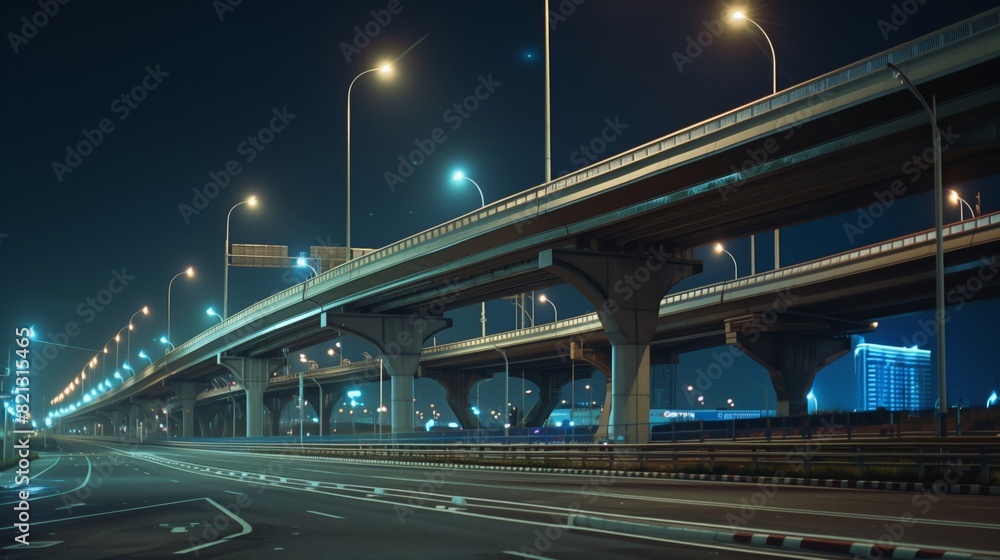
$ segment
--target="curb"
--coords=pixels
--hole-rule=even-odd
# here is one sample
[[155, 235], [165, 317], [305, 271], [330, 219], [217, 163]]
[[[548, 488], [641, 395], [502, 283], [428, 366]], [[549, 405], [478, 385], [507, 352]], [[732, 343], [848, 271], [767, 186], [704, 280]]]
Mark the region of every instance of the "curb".
[[326, 457], [326, 459], [345, 462], [405, 466], [414, 466], [459, 469], [477, 469], [540, 473], [598, 476], [609, 476], [629, 478], [646, 478], [746, 483], [751, 484], [780, 484], [792, 486], [919, 492], [932, 492], [936, 494], [946, 494], [1000, 496], [1000, 486], [969, 484], [948, 485], [942, 481], [931, 483], [925, 483], [874, 481], [855, 481], [844, 479], [827, 479], [762, 476], [671, 473], [591, 469], [582, 469], [459, 464], [418, 461], [406, 461], [371, 459], [355, 459], [339, 457]]
[[567, 520], [567, 526], [588, 529], [595, 529], [633, 535], [680, 540], [695, 540], [727, 543], [846, 555], [874, 560], [891, 559], [939, 558], [949, 560], [985, 560], [997, 557], [927, 548], [917, 548], [867, 542], [857, 542], [827, 539], [795, 537], [784, 535], [757, 533], [716, 531], [644, 524], [583, 515], [573, 514]]

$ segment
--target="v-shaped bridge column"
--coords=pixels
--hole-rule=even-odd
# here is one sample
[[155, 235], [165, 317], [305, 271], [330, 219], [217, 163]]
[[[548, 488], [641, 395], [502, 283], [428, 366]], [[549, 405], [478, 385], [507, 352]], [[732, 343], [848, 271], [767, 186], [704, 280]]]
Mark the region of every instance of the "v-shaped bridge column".
[[766, 322], [756, 315], [726, 320], [726, 343], [734, 345], [768, 370], [777, 398], [776, 412], [779, 417], [807, 414], [808, 406], [807, 395], [818, 371], [851, 350], [850, 333], [860, 331], [857, 325], [817, 325], [815, 321], [805, 324], [785, 324], [781, 321]]
[[259, 437], [264, 435], [263, 426], [264, 409], [263, 398], [264, 391], [269, 380], [272, 368], [284, 363], [284, 359], [266, 359], [242, 357], [231, 357], [218, 354], [217, 363], [227, 368], [239, 380], [246, 392], [246, 404], [245, 409], [247, 437]]
[[335, 313], [324, 312], [321, 317], [321, 328], [350, 333], [369, 341], [380, 350], [391, 379], [391, 413], [392, 432], [396, 434], [413, 430], [413, 380], [418, 368], [424, 342], [438, 332], [452, 325], [451, 318], [416, 314], [408, 315], [387, 315], [352, 313]]
[[674, 258], [661, 250], [652, 250], [646, 255], [560, 249], [549, 249], [539, 254], [539, 268], [546, 268], [573, 286], [594, 305], [612, 348], [611, 410], [608, 431], [610, 438], [631, 443], [645, 443], [649, 440], [650, 344], [654, 336], [658, 320], [660, 301], [677, 282], [702, 270], [700, 261]]

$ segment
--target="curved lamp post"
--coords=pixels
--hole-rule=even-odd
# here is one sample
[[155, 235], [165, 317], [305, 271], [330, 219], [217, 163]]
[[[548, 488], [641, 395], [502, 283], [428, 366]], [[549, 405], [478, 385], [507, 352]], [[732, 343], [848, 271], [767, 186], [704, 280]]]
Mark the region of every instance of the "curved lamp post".
[[[463, 179], [467, 180], [475, 186], [481, 197], [481, 208], [486, 206], [482, 190], [478, 184], [473, 180], [460, 171], [455, 171], [452, 176], [452, 180], [459, 181]], [[485, 301], [481, 303], [481, 336], [486, 337], [486, 314]]]
[[558, 312], [555, 304], [544, 294], [539, 294], [538, 300], [543, 303], [548, 303], [553, 306], [554, 314], [554, 322], [558, 322]]
[[[736, 11], [730, 17], [731, 21], [746, 21], [752, 24], [759, 30], [766, 40], [770, 48], [772, 56], [772, 95], [776, 94], [776, 56], [773, 44], [767, 34], [760, 25], [740, 11]], [[780, 265], [780, 245], [779, 230], [775, 228], [774, 233], [775, 265], [775, 269], [778, 269]], [[751, 275], [755, 275], [755, 236], [751, 234]]]
[[[170, 341], [171, 335], [170, 329], [171, 321], [170, 323], [171, 311], [171, 294], [172, 284], [175, 279], [183, 275], [187, 275], [189, 277], [193, 277], [194, 273], [193, 267], [188, 267], [187, 269], [175, 275], [168, 284], [167, 320], [167, 330], [166, 339]], [[117, 359], [116, 361], [116, 368], [117, 366]]]
[[935, 317], [937, 324], [937, 343], [936, 347], [938, 376], [938, 398], [939, 436], [947, 437], [946, 355], [945, 330], [946, 325], [944, 307], [945, 299], [943, 245], [943, 200], [941, 146], [940, 130], [937, 123], [936, 100], [933, 95], [930, 106], [905, 74], [894, 64], [890, 62], [886, 66], [894, 72], [894, 77], [901, 80], [903, 84], [918, 100], [930, 119], [934, 157], [934, 194], [935, 216], [935, 253], [936, 301]]
[[730, 256], [734, 264], [734, 279], [738, 279], [738, 267], [737, 262], [735, 258], [729, 251], [725, 250], [721, 243], [715, 243], [714, 249], [716, 253], [725, 253]]
[[[956, 190], [950, 190], [949, 193], [950, 197], [949, 197], [952, 202], [959, 205], [960, 211], [960, 221], [964, 221], [964, 208], [968, 207], [970, 211], [970, 215], [975, 219], [975, 213], [971, 205], [960, 196]], [[964, 207], [961, 205], [964, 204]]]
[[129, 332], [127, 334], [127, 341], [126, 364], [130, 358], [130, 339], [131, 331], [135, 329], [132, 323], [133, 319], [139, 314], [148, 315], [149, 311], [148, 306], [144, 306], [144, 307], [132, 315], [130, 318], [128, 325]]
[[346, 261], [352, 260], [351, 247], [351, 139], [351, 94], [353, 86], [358, 79], [365, 75], [376, 71], [385, 74], [391, 72], [392, 68], [391, 64], [385, 64], [381, 66], [364, 71], [357, 75], [352, 81], [349, 86], [347, 95], [346, 126], [346, 135], [347, 139], [346, 148], [346, 241]]
[[220, 320], [220, 323], [224, 321], [223, 317], [214, 311], [213, 308], [209, 307], [206, 311], [206, 314], [210, 316], [214, 316]]
[[224, 255], [225, 259], [224, 274], [224, 283], [223, 310], [222, 319], [225, 320], [228, 316], [228, 274], [230, 254], [230, 244], [229, 240], [230, 224], [230, 219], [233, 211], [240, 205], [247, 204], [252, 207], [256, 206], [257, 202], [256, 196], [250, 196], [249, 198], [236, 204], [232, 207], [227, 215], [226, 226], [225, 250]]

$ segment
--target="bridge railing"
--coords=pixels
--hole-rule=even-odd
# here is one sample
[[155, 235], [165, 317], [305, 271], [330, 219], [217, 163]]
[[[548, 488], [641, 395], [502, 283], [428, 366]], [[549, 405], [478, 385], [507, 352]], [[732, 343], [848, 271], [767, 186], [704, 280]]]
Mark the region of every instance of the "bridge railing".
[[[503, 223], [512, 223], [542, 212], [548, 207], [558, 205], [558, 194], [577, 184], [590, 180], [628, 164], [657, 154], [711, 133], [796, 102], [849, 81], [886, 71], [886, 63], [892, 61], [897, 63], [1000, 27], [1000, 7], [949, 27], [936, 34], [924, 37], [767, 97], [706, 120], [532, 189], [512, 195], [443, 224], [416, 234], [339, 266], [249, 307], [206, 332], [208, 337], [226, 324], [232, 324], [263, 308], [272, 306], [345, 275], [362, 276], [362, 269], [377, 264], [380, 268], [394, 264], [391, 258], [419, 245], [423, 254], [445, 245], [441, 238], [456, 236], [465, 228], [478, 224], [503, 212]], [[194, 339], [177, 348], [189, 348], [206, 338], [200, 335]], [[730, 178], [733, 182], [741, 179], [736, 174]]]

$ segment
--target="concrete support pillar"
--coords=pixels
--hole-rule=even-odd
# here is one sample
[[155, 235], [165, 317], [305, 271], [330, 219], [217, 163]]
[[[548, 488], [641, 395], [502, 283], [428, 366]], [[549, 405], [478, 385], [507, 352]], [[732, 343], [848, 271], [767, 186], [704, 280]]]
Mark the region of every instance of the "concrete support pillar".
[[658, 321], [660, 301], [677, 282], [702, 270], [700, 261], [675, 258], [662, 250], [652, 250], [645, 254], [628, 254], [562, 249], [550, 249], [539, 253], [539, 267], [547, 269], [575, 287], [597, 310], [605, 332], [612, 345], [611, 405], [608, 436], [617, 441], [632, 443], [646, 443], [649, 438], [649, 345], [654, 335]]
[[245, 406], [246, 428], [245, 433], [247, 437], [259, 437], [265, 435], [263, 430], [264, 414], [263, 394], [273, 369], [284, 363], [284, 359], [266, 359], [226, 356], [219, 354], [216, 362], [232, 372], [245, 391]]
[[[761, 331], [759, 318], [750, 317], [726, 320], [726, 342], [734, 345], [768, 370], [777, 396], [777, 416], [790, 416], [806, 414], [808, 409], [807, 395], [819, 370], [849, 352], [851, 348], [850, 336], [843, 334], [843, 329], [829, 329], [829, 334], [815, 334], [817, 329], [809, 327], [808, 332], [791, 332], [777, 328], [766, 331]], [[747, 328], [747, 324], [757, 324], [756, 328]]]
[[170, 382], [166, 383], [166, 387], [173, 391], [178, 397], [181, 407], [182, 413], [180, 438], [190, 438], [194, 437], [195, 415], [195, 400], [197, 395], [211, 385], [205, 383], [191, 382]]
[[322, 313], [320, 327], [338, 332], [348, 332], [369, 341], [379, 349], [391, 380], [391, 413], [392, 430], [394, 434], [412, 431], [413, 419], [413, 380], [418, 368], [424, 342], [438, 332], [451, 326], [451, 319], [424, 315], [391, 315]]

